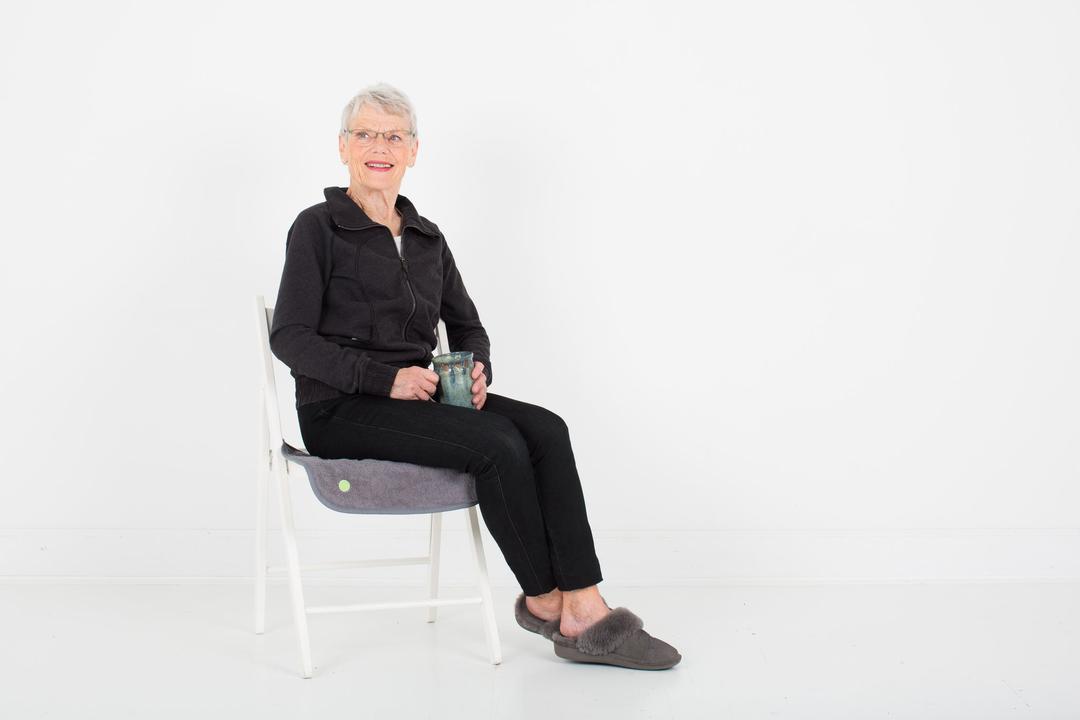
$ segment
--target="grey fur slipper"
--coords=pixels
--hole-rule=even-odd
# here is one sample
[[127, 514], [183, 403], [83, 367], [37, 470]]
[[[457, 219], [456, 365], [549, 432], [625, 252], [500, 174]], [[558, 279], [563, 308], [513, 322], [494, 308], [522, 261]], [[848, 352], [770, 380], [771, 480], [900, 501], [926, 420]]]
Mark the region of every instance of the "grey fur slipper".
[[525, 602], [525, 593], [522, 591], [516, 599], [514, 608], [515, 618], [519, 625], [529, 631], [540, 634], [547, 639], [552, 639], [552, 633], [557, 631], [560, 625], [560, 619], [546, 621], [536, 616], [529, 611]]
[[643, 621], [626, 607], [618, 607], [576, 637], [570, 638], [563, 636], [556, 627], [551, 636], [556, 656], [575, 661], [615, 665], [632, 669], [655, 670], [671, 668], [681, 660], [681, 655], [673, 646], [652, 636], [643, 629]]

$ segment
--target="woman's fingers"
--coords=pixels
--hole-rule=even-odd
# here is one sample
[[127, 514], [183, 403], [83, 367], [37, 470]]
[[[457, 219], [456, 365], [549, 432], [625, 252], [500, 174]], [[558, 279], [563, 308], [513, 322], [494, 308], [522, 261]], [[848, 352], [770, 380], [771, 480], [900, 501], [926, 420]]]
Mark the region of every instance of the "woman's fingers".
[[486, 387], [486, 378], [483, 374], [484, 364], [480, 361], [475, 361], [472, 373], [472, 377], [475, 381], [471, 391], [475, 394]]

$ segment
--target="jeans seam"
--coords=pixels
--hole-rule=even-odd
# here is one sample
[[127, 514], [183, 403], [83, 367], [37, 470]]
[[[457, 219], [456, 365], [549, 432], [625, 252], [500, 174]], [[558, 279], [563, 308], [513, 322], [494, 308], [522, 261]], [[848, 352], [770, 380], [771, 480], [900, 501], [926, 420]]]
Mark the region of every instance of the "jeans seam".
[[512, 530], [522, 549], [527, 563], [538, 586], [542, 588], [544, 584], [540, 582], [526, 547], [511, 517], [502, 484], [501, 475], [496, 462], [482, 452], [461, 444], [439, 438], [421, 435], [402, 430], [364, 423], [333, 415], [331, 419], [357, 426], [374, 428], [380, 430], [394, 432], [431, 441], [436, 441], [465, 449], [472, 453], [478, 454], [490, 462], [496, 473], [497, 481], [504, 510]]

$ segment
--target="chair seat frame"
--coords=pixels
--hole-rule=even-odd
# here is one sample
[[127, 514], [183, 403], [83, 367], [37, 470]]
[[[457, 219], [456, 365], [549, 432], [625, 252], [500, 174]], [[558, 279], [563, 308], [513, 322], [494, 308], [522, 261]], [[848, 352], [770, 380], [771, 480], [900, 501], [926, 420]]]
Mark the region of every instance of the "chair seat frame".
[[[478, 604], [491, 664], [501, 664], [501, 651], [476, 504], [462, 509], [467, 515], [467, 534], [475, 569], [478, 594], [459, 598], [439, 598], [439, 577], [443, 512], [421, 513], [430, 515], [427, 555], [412, 557], [380, 558], [308, 564], [301, 565], [291, 496], [292, 478], [298, 475], [289, 468], [307, 472], [302, 466], [289, 460], [281, 451], [283, 441], [272, 355], [269, 344], [269, 332], [272, 326], [273, 310], [259, 294], [255, 299], [260, 362], [257, 483], [255, 542], [254, 605], [254, 627], [256, 635], [265, 633], [267, 584], [269, 576], [287, 576], [303, 678], [311, 678], [313, 674], [308, 615], [422, 607], [427, 608], [426, 622], [435, 622], [439, 606]], [[428, 565], [426, 599], [419, 600], [338, 605], [307, 605], [304, 599], [303, 574], [312, 571], [332, 571], [371, 567], [401, 566], [405, 565]], [[275, 481], [286, 562], [281, 565], [268, 565], [269, 501], [271, 479]], [[310, 485], [304, 478], [300, 495], [315, 501]], [[438, 324], [436, 328], [437, 354], [442, 354], [442, 336]]]

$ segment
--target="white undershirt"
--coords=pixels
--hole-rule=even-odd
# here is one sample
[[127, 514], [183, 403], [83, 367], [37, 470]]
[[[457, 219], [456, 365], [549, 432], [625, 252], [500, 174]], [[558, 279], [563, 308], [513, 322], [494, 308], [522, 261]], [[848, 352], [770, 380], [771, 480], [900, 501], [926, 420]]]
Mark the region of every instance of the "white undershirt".
[[401, 237], [399, 234], [398, 236], [394, 236], [394, 240], [397, 245], [397, 248], [400, 256], [402, 255], [401, 242]]

